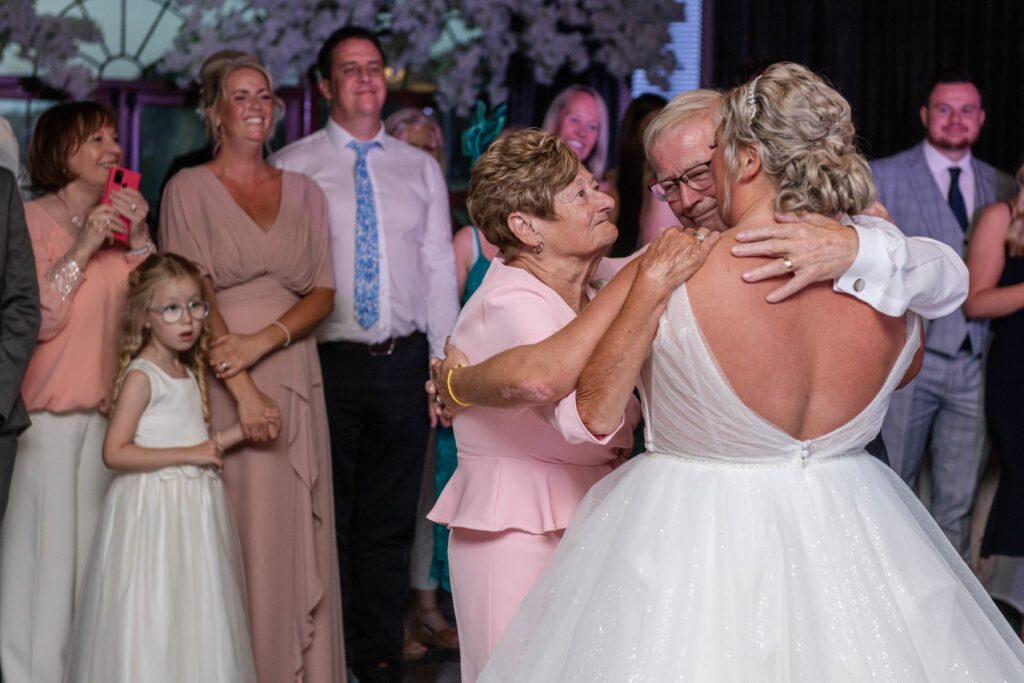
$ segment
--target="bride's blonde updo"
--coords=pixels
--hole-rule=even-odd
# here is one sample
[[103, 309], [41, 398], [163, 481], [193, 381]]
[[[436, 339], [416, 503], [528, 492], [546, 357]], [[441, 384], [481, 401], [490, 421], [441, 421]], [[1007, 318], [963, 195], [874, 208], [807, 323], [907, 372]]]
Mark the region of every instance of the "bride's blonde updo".
[[[875, 200], [875, 190], [868, 164], [857, 148], [850, 107], [846, 100], [823, 79], [805, 67], [794, 63], [781, 62], [768, 67], [760, 77], [735, 89], [724, 98], [720, 107], [722, 130], [721, 139], [728, 177], [735, 178], [738, 172], [738, 157], [741, 148], [751, 145], [758, 149], [762, 167], [777, 187], [775, 210], [790, 212], [813, 212], [831, 216], [843, 212], [851, 215], [859, 213]], [[728, 207], [729, 195], [728, 187], [720, 189], [724, 206]]]

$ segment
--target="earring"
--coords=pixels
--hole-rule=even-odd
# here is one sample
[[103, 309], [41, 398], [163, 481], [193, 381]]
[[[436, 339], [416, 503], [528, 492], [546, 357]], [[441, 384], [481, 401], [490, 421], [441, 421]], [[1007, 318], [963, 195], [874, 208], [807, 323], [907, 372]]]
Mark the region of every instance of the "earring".
[[533, 248], [533, 252], [537, 255], [541, 254], [544, 248], [543, 243], [540, 243]]

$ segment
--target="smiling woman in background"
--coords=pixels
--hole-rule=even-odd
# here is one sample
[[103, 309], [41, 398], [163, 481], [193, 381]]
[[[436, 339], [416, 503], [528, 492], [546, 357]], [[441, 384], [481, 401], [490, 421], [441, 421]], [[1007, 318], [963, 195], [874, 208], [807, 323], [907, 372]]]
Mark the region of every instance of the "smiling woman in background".
[[[220, 381], [210, 381], [211, 428], [218, 431], [239, 420], [247, 438], [254, 442], [226, 459], [222, 476], [239, 530], [247, 584], [254, 652], [259, 681], [316, 683], [344, 680], [338, 564], [334, 535], [334, 510], [326, 412], [319, 361], [310, 331], [333, 309], [334, 281], [328, 238], [326, 202], [319, 186], [306, 176], [272, 168], [263, 158], [264, 147], [283, 109], [265, 66], [245, 53], [227, 50], [208, 57], [201, 70], [202, 113], [216, 153], [208, 164], [178, 172], [167, 185], [161, 209], [161, 245], [194, 261], [206, 279], [213, 305], [209, 315], [214, 339], [209, 360]], [[280, 408], [280, 424], [265, 418], [266, 408]]]
[[572, 85], [560, 92], [553, 100], [544, 117], [542, 128], [562, 139], [577, 156], [595, 178], [599, 180], [603, 178], [608, 160], [609, 118], [606, 103], [599, 93], [591, 87], [580, 85]]

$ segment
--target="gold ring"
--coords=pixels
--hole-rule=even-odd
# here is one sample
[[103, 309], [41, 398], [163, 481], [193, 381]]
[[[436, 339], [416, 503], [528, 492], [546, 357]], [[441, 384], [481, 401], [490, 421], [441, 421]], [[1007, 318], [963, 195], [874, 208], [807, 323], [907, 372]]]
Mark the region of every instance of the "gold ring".
[[790, 256], [787, 255], [782, 258], [782, 262], [784, 267], [787, 272], [791, 272], [794, 268], [794, 264]]
[[132, 203], [130, 207], [130, 212], [134, 214], [136, 212], [137, 208], [137, 204], [133, 203]]

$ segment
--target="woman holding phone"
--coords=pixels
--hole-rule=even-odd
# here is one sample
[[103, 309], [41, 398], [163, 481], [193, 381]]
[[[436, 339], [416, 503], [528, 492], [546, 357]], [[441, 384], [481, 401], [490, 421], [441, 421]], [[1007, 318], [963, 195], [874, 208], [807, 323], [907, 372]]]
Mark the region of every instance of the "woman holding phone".
[[[130, 272], [155, 249], [145, 226], [149, 206], [138, 190], [123, 186], [109, 192], [108, 203], [100, 202], [112, 171], [122, 161], [113, 112], [95, 101], [60, 104], [44, 112], [35, 127], [28, 151], [28, 169], [34, 189], [45, 194], [25, 205], [26, 220], [34, 252], [40, 297], [41, 323], [37, 345], [25, 375], [22, 394], [33, 425], [20, 436], [8, 506], [0, 533], [0, 662], [7, 683], [61, 681], [75, 597], [109, 480], [101, 458], [121, 306]], [[124, 235], [125, 245], [112, 245], [117, 234]]]

